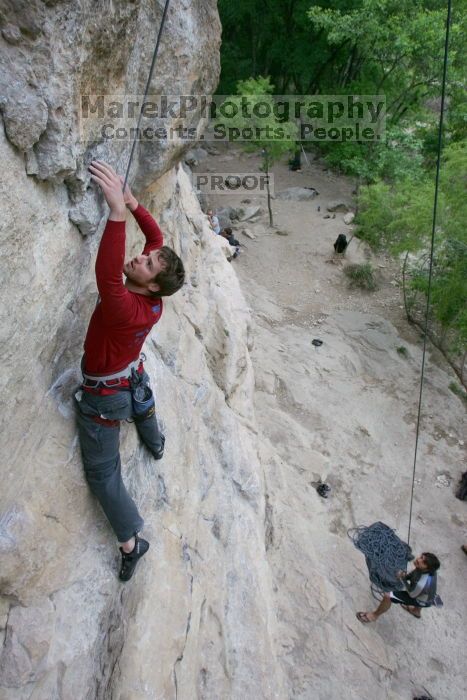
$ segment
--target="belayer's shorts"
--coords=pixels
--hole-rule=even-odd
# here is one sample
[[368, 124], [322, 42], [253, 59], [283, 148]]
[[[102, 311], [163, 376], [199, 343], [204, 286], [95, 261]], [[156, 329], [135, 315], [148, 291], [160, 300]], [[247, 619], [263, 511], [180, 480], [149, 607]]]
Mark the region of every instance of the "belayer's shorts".
[[398, 604], [402, 604], [420, 608], [425, 607], [431, 607], [428, 603], [421, 602], [416, 599], [411, 597], [406, 591], [390, 591], [390, 597], [392, 602]]

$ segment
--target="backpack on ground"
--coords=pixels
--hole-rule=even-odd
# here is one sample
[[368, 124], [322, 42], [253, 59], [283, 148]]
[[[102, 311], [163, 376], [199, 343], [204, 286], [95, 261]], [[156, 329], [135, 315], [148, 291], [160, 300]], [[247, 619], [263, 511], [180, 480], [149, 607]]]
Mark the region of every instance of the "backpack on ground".
[[340, 254], [344, 253], [348, 245], [348, 241], [347, 240], [346, 235], [341, 233], [342, 234], [339, 234], [334, 244], [334, 249], [336, 253]]

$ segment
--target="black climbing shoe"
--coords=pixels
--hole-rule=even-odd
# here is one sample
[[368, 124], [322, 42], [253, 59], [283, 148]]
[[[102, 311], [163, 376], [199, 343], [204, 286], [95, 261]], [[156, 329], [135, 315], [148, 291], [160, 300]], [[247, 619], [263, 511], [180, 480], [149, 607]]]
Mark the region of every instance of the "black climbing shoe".
[[137, 534], [135, 534], [135, 546], [131, 553], [125, 553], [120, 546], [120, 551], [122, 555], [122, 561], [119, 576], [120, 581], [129, 581], [133, 575], [138, 561], [148, 550], [150, 545], [146, 540], [139, 538]]
[[161, 434], [160, 436], [161, 442], [161, 446], [159, 450], [157, 452], [153, 452], [153, 455], [156, 460], [159, 460], [163, 458], [164, 452], [165, 440], [165, 436]]

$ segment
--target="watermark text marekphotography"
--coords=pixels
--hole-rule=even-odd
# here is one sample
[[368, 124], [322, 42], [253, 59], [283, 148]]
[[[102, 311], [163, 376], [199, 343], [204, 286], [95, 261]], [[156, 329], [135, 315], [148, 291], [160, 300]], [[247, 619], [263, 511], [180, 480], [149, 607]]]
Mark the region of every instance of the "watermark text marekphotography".
[[262, 172], [246, 173], [207, 173], [195, 172], [193, 175], [193, 185], [195, 189], [204, 194], [229, 194], [227, 195], [266, 194], [269, 185], [269, 192], [274, 196], [274, 177], [273, 173], [266, 174]]
[[157, 95], [144, 96], [132, 95], [80, 95], [79, 118], [81, 139], [86, 142], [94, 142], [102, 140], [119, 141], [132, 140], [173, 142], [194, 141], [297, 141], [320, 140], [343, 141], [371, 141], [383, 138], [385, 129], [386, 103], [384, 95], [334, 95], [294, 96], [251, 95], [229, 96], [183, 95], [179, 96]]

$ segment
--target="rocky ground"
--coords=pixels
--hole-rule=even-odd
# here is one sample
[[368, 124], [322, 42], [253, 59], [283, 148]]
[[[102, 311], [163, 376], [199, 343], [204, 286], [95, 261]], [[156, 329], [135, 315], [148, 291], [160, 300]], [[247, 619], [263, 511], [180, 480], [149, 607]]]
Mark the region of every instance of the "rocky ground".
[[[314, 159], [299, 172], [290, 172], [284, 162], [274, 166], [275, 192], [295, 186], [316, 188], [319, 194], [309, 201], [273, 200], [274, 228], [268, 226], [265, 195], [210, 195], [212, 208], [261, 206], [262, 212], [253, 222], [234, 222], [236, 235], [244, 246], [239, 259], [232, 260], [255, 322], [253, 359], [256, 382], [256, 411], [261, 433], [258, 443], [267, 491], [266, 526], [268, 537], [268, 556], [275, 584], [276, 607], [281, 629], [276, 643], [294, 698], [329, 700], [339, 697], [400, 700], [426, 693], [438, 700], [459, 700], [466, 695], [464, 665], [466, 604], [463, 590], [467, 561], [459, 546], [467, 541], [467, 505], [454, 497], [456, 483], [465, 467], [465, 408], [448, 387], [456, 377], [433, 349], [428, 352], [417, 465], [411, 539], [414, 552], [435, 551], [443, 562], [438, 585], [446, 606], [425, 611], [420, 622], [395, 608], [375, 624], [363, 626], [355, 618], [355, 611], [373, 608], [364, 559], [347, 537], [347, 528], [382, 520], [407, 539], [422, 348], [420, 336], [405, 322], [396, 264], [385, 257], [376, 257], [355, 238], [342, 261], [334, 258], [332, 244], [339, 233], [352, 234], [341, 211], [327, 218], [329, 202], [340, 200], [352, 206], [353, 182], [328, 171], [323, 163]], [[259, 172], [260, 157], [218, 147], [218, 153], [197, 162], [197, 173]], [[378, 278], [377, 292], [350, 290], [342, 266], [370, 259]], [[317, 496], [315, 483], [323, 478], [332, 488], [328, 501]], [[319, 348], [312, 345], [314, 337], [323, 341]], [[254, 239], [241, 233], [246, 227]]]

